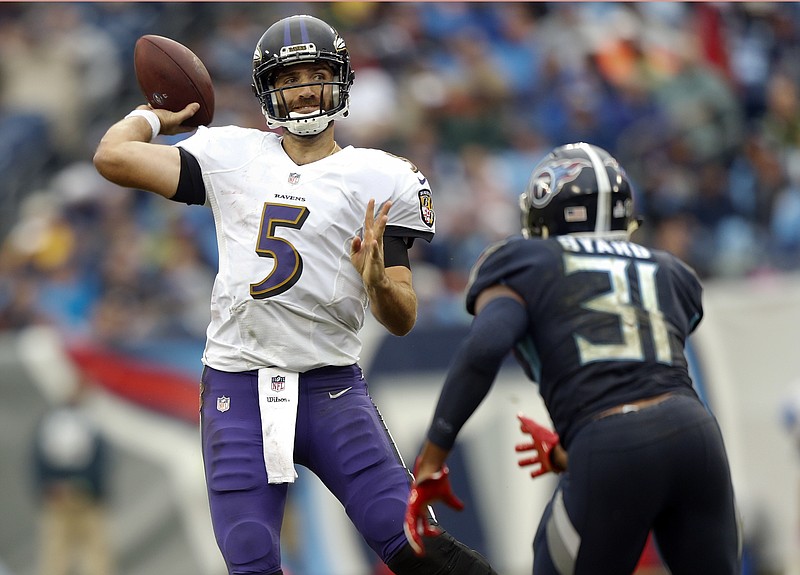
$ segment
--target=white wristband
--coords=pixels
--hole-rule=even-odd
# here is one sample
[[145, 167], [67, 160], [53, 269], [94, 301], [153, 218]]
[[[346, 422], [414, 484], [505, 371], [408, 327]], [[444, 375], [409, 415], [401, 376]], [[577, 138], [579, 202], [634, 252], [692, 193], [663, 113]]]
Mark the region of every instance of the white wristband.
[[155, 137], [159, 135], [161, 128], [161, 124], [159, 118], [153, 111], [149, 110], [135, 109], [125, 116], [125, 119], [133, 117], [144, 117], [150, 125], [152, 133], [151, 134], [150, 141], [156, 138]]

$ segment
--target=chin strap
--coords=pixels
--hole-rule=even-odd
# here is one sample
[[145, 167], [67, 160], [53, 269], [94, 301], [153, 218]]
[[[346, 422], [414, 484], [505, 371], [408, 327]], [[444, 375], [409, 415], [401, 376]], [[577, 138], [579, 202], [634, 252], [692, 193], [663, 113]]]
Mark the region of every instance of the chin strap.
[[286, 123], [286, 128], [295, 135], [314, 135], [322, 132], [327, 128], [331, 120], [330, 116], [324, 115], [319, 115], [314, 112], [307, 114], [302, 114], [295, 112], [289, 112], [290, 119]]
[[296, 135], [302, 136], [319, 134], [326, 129], [333, 118], [326, 116], [319, 116], [312, 118], [303, 118], [304, 115], [293, 112], [289, 115], [298, 117], [283, 121], [279, 121], [271, 118], [263, 108], [262, 112], [270, 129], [281, 127]]
[[308, 114], [302, 114], [295, 112], [289, 112], [290, 119], [286, 120], [276, 120], [270, 117], [266, 110], [262, 106], [262, 112], [270, 129], [283, 127], [293, 134], [300, 136], [315, 135], [320, 133], [326, 129], [333, 120], [348, 117], [349, 111], [347, 107], [334, 114], [330, 115], [324, 114], [319, 116], [317, 112], [312, 112]]

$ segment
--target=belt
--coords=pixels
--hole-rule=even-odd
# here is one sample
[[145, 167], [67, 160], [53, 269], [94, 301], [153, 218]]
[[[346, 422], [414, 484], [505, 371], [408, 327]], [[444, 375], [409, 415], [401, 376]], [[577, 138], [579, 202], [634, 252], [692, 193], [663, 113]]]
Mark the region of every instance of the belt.
[[647, 408], [657, 405], [674, 395], [673, 392], [668, 392], [657, 396], [649, 398], [618, 405], [603, 411], [594, 417], [595, 420], [618, 414], [623, 414], [640, 411]]

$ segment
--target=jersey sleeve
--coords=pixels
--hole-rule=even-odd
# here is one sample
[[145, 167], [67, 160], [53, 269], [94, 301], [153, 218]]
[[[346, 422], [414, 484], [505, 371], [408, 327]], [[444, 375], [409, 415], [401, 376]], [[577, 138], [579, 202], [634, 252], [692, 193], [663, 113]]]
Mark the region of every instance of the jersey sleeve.
[[195, 173], [192, 183], [192, 187], [200, 184], [205, 188], [204, 200], [208, 203], [210, 197], [215, 195], [214, 186], [210, 183], [209, 174], [234, 171], [248, 164], [267, 148], [265, 138], [271, 137], [278, 138], [275, 134], [262, 132], [257, 130], [232, 126], [211, 127], [199, 126], [192, 136], [173, 144], [183, 151], [183, 157], [187, 151], [199, 166], [202, 177], [198, 183]]
[[199, 126], [194, 134], [193, 134], [187, 138], [176, 143], [175, 146], [184, 149], [197, 159], [202, 163], [202, 159], [205, 157], [210, 141], [211, 130], [205, 126]]
[[529, 302], [538, 301], [561, 266], [558, 261], [560, 251], [557, 244], [549, 240], [533, 239], [525, 239], [521, 236], [515, 236], [494, 244], [485, 249], [472, 268], [467, 288], [466, 305], [468, 312], [473, 315], [477, 298], [482, 291], [494, 285], [506, 285], [512, 289]]
[[702, 296], [703, 288], [694, 270], [689, 266], [677, 258], [671, 257], [671, 263], [674, 273], [677, 296], [686, 315], [688, 327], [688, 333], [692, 333], [699, 324], [703, 317], [704, 313], [702, 303]]
[[278, 138], [275, 134], [258, 130], [233, 126], [209, 127], [199, 126], [193, 135], [173, 145], [184, 149], [196, 158], [204, 173], [235, 170], [247, 164], [264, 152], [270, 145], [274, 145]]
[[427, 179], [409, 160], [388, 155], [393, 170], [396, 170], [395, 186], [391, 199], [393, 203], [390, 211], [385, 236], [412, 238], [422, 238], [430, 243], [435, 233], [435, 213], [431, 188]]
[[505, 276], [509, 269], [509, 265], [513, 263], [511, 257], [513, 240], [503, 240], [487, 247], [478, 258], [471, 271], [467, 288], [466, 303], [467, 311], [474, 316], [476, 301], [480, 293], [491, 286], [504, 283]]

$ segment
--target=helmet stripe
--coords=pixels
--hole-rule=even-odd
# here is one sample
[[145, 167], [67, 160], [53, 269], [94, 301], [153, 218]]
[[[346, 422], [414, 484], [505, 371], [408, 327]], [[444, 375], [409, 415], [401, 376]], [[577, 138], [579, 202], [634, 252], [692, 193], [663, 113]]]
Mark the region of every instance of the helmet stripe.
[[611, 186], [608, 174], [601, 158], [594, 148], [590, 145], [582, 142], [579, 147], [584, 150], [592, 163], [595, 173], [598, 193], [596, 215], [595, 232], [608, 232], [611, 228]]
[[[284, 25], [284, 45], [287, 46], [294, 45], [300, 43], [309, 43], [310, 39], [306, 22], [304, 18], [286, 18]], [[299, 28], [300, 39], [297, 41], [292, 38], [292, 25], [296, 23]]]
[[283, 46], [292, 46], [292, 23], [291, 19], [287, 18], [287, 19], [283, 21]]
[[299, 25], [300, 23], [301, 42], [304, 43], [309, 43], [309, 36], [305, 20], [300, 20]]
[[291, 19], [288, 18], [284, 20], [284, 36], [283, 45], [288, 46], [293, 44], [291, 38]]

